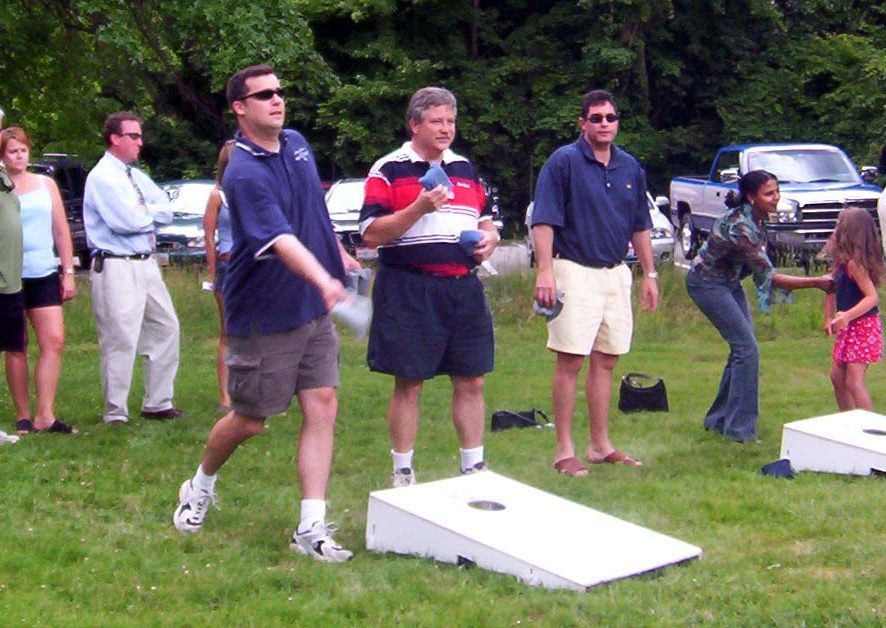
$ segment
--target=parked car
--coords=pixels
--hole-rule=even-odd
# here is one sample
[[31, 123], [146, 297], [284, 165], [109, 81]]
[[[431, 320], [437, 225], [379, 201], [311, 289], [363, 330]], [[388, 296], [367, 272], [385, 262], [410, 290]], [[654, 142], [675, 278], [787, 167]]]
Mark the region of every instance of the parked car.
[[493, 223], [501, 233], [504, 225], [502, 213], [500, 205], [500, 199], [497, 187], [490, 184], [485, 177], [480, 177], [480, 181], [483, 186], [487, 199], [487, 203], [492, 214]]
[[363, 204], [364, 194], [365, 178], [348, 178], [338, 180], [332, 184], [326, 193], [325, 200], [334, 231], [348, 251], [360, 253], [362, 241], [359, 231], [359, 215]]
[[205, 260], [206, 252], [205, 234], [203, 228], [203, 218], [210, 193], [216, 184], [213, 180], [178, 180], [159, 183], [159, 187], [168, 195], [173, 206], [173, 219], [171, 224], [159, 227], [156, 232], [156, 245], [158, 256], [173, 262], [197, 262]]
[[776, 210], [764, 224], [770, 256], [777, 262], [782, 258], [790, 258], [804, 266], [808, 265], [834, 229], [839, 212], [848, 205], [868, 209], [876, 219], [876, 204], [881, 191], [879, 187], [866, 183], [848, 156], [837, 147], [824, 144], [798, 143], [794, 144], [748, 144], [727, 146], [719, 150], [707, 175], [675, 177], [670, 186], [670, 219], [678, 231], [676, 254], [682, 261], [694, 244], [704, 239], [715, 219], [725, 213], [725, 197], [731, 191], [737, 191], [739, 177], [752, 170], [763, 169], [774, 173], [780, 181], [781, 200]]
[[88, 268], [90, 263], [90, 252], [87, 244], [83, 214], [83, 198], [87, 173], [83, 165], [72, 156], [64, 154], [46, 154], [30, 165], [30, 171], [54, 178], [58, 186], [64, 206], [72, 238], [74, 256], [78, 261], [80, 268]]
[[[673, 261], [674, 237], [674, 230], [663, 209], [667, 206], [667, 198], [662, 196], [654, 199], [647, 191], [647, 204], [653, 225], [650, 231], [654, 262], [657, 266], [662, 263]], [[532, 235], [531, 220], [534, 202], [530, 202], [527, 208], [524, 222], [527, 230], [526, 243], [530, 266], [535, 265], [535, 250]], [[624, 262], [631, 266], [639, 262], [630, 243]]]

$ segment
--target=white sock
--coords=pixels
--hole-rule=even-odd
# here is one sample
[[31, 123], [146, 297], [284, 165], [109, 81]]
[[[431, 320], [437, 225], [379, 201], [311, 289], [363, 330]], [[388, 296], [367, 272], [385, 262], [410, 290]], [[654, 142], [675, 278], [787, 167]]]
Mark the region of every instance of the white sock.
[[193, 487], [199, 491], [205, 492], [211, 494], [214, 492], [214, 487], [217, 480], [217, 474], [211, 475], [206, 475], [201, 464], [198, 468], [192, 482]]
[[481, 446], [469, 449], [460, 449], [461, 463], [461, 467], [462, 471], [472, 468], [478, 463], [484, 461], [484, 447], [482, 444]]
[[301, 504], [300, 521], [297, 530], [298, 533], [302, 533], [310, 529], [316, 522], [325, 522], [326, 510], [326, 501], [323, 499], [302, 499]]
[[393, 461], [393, 470], [396, 471], [400, 469], [407, 468], [411, 469], [414, 449], [404, 453], [395, 452], [392, 448], [391, 453]]

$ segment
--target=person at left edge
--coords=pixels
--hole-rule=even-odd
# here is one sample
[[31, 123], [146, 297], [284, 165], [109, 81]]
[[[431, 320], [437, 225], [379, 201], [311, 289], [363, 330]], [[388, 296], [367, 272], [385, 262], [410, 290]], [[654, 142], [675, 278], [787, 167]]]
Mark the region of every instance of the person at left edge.
[[[24, 352], [25, 327], [24, 300], [22, 288], [23, 254], [23, 235], [19, 200], [13, 192], [14, 186], [1, 159], [0, 162], [0, 352]], [[19, 436], [7, 434], [0, 429], [0, 444], [17, 442]], [[0, 110], [0, 121], [2, 121], [2, 110]]]
[[64, 343], [64, 320], [62, 304], [74, 297], [76, 291], [74, 277], [71, 236], [62, 200], [56, 182], [50, 177], [28, 171], [32, 143], [26, 132], [18, 127], [10, 127], [0, 131], [0, 155], [20, 201], [23, 237], [23, 269], [22, 278], [26, 318], [31, 322], [39, 349], [34, 375], [36, 394], [36, 411], [32, 416], [30, 409], [28, 354], [26, 337], [24, 351], [6, 353], [6, 374], [16, 411], [16, 432], [21, 435], [33, 432], [76, 434], [77, 429], [55, 418], [54, 404], [61, 368]]
[[144, 393], [141, 414], [145, 419], [170, 419], [182, 417], [183, 412], [173, 406], [174, 381], [179, 361], [179, 323], [155, 256], [155, 226], [171, 223], [173, 213], [168, 197], [144, 172], [132, 166], [138, 159], [143, 144], [142, 119], [131, 112], [115, 112], [107, 116], [103, 129], [106, 152], [87, 177], [84, 195], [84, 222], [92, 259], [90, 274], [92, 300], [99, 345], [100, 368], [104, 401], [103, 420], [107, 423], [128, 423], [128, 400], [134, 361], [137, 354], [144, 356]]

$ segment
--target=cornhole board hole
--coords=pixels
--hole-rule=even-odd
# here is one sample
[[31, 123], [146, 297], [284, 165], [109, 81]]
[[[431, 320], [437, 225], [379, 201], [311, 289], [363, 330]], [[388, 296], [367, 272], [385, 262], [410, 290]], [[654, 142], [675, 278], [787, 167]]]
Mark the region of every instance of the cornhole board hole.
[[531, 487], [490, 471], [401, 488], [376, 491], [369, 495], [366, 540], [368, 550], [418, 556], [456, 564], [474, 564], [481, 568], [515, 576], [528, 585], [584, 591], [599, 584], [644, 573], [701, 556], [703, 549]]
[[796, 471], [814, 471], [858, 475], [870, 475], [875, 472], [886, 473], [886, 417], [866, 410], [853, 410], [840, 413], [791, 422], [783, 426], [781, 457], [790, 459], [791, 465]]

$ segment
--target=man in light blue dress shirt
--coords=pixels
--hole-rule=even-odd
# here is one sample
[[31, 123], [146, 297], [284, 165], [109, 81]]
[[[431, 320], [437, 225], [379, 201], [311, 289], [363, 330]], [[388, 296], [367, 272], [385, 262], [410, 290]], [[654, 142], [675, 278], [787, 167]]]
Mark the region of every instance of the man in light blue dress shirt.
[[132, 113], [116, 112], [107, 116], [103, 130], [107, 151], [88, 175], [84, 196], [84, 219], [88, 244], [92, 255], [90, 275], [93, 305], [100, 351], [100, 365], [104, 402], [103, 420], [107, 423], [128, 423], [128, 397], [136, 353], [144, 356], [144, 394], [141, 413], [145, 419], [174, 419], [184, 414], [173, 406], [174, 381], [179, 361], [179, 325], [172, 301], [155, 258], [155, 225], [170, 224], [173, 214], [167, 195], [145, 174], [131, 165], [137, 161], [142, 145], [141, 119]]

